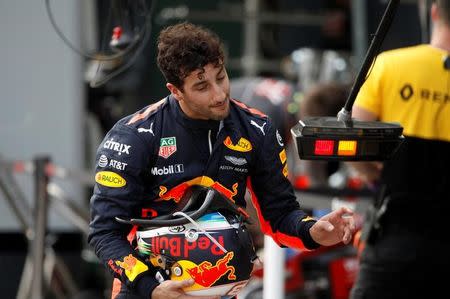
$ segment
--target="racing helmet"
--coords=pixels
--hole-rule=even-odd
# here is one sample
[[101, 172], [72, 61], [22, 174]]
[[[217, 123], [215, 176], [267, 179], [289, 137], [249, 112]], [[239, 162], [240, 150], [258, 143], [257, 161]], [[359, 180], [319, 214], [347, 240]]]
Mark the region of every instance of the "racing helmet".
[[251, 237], [245, 225], [248, 220], [248, 215], [240, 208], [213, 188], [201, 186], [194, 186], [186, 193], [189, 198], [184, 208], [171, 214], [151, 219], [132, 219], [129, 223], [138, 224], [137, 237], [138, 252], [159, 270], [156, 275], [160, 281], [167, 279], [176, 280], [194, 279], [195, 283], [183, 291], [192, 296], [221, 296], [225, 298], [230, 298], [236, 295], [248, 283], [253, 267], [253, 261], [257, 258]]

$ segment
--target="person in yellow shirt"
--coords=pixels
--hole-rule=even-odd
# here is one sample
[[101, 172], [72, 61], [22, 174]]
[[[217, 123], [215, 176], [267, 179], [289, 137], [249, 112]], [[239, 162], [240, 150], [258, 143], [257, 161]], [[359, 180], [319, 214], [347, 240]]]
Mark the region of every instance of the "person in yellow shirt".
[[399, 122], [404, 129], [405, 142], [393, 159], [383, 163], [375, 162], [356, 162], [350, 163], [367, 181], [383, 191], [375, 205], [373, 217], [366, 217], [366, 227], [363, 231], [364, 248], [360, 257], [360, 271], [351, 293], [351, 299], [367, 298], [441, 298], [448, 290], [448, 275], [440, 274], [448, 272], [450, 265], [450, 241], [447, 229], [447, 214], [450, 207], [450, 27], [450, 0], [435, 0], [431, 7], [431, 18], [433, 25], [430, 43], [387, 51], [377, 57], [366, 81], [361, 88], [352, 111], [353, 118], [368, 121]]

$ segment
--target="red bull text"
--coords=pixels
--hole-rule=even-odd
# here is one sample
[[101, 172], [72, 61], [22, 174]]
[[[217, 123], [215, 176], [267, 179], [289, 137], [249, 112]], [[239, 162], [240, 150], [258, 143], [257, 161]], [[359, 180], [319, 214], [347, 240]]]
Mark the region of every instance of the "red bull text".
[[[160, 254], [164, 249], [165, 254], [169, 254], [174, 257], [180, 257], [189, 258], [190, 252], [197, 249], [202, 250], [208, 250], [214, 255], [221, 255], [225, 253], [206, 236], [199, 236], [197, 240], [193, 242], [189, 242], [184, 238], [176, 236], [162, 236], [160, 237], [155, 237], [151, 238], [151, 249], [152, 253], [156, 254]], [[224, 240], [223, 236], [219, 236], [216, 240], [224, 247]]]

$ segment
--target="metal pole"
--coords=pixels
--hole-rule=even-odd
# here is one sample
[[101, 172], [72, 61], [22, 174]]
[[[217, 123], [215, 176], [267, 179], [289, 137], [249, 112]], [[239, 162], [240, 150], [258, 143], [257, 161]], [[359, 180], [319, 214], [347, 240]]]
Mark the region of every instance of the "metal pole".
[[52, 206], [56, 208], [58, 212], [60, 212], [63, 217], [73, 224], [82, 232], [87, 236], [89, 232], [89, 211], [78, 206], [73, 203], [70, 198], [68, 198], [64, 191], [61, 187], [54, 183], [49, 183], [48, 186], [47, 191], [49, 195]]
[[244, 35], [244, 45], [242, 61], [245, 76], [253, 76], [257, 74], [258, 69], [257, 64], [259, 57], [259, 25], [260, 27], [258, 16], [260, 5], [260, 0], [245, 0], [245, 12]]
[[367, 12], [367, 0], [351, 0], [352, 27], [352, 43], [353, 53], [358, 64], [358, 66], [363, 62], [368, 45], [368, 35]]
[[0, 157], [0, 190], [2, 190], [13, 212], [20, 224], [25, 235], [30, 242], [34, 237], [34, 232], [32, 228], [32, 224], [30, 219], [32, 214], [31, 210], [28, 205], [25, 197], [16, 183], [11, 173], [12, 169], [8, 169], [6, 165], [1, 163], [2, 162]]
[[383, 16], [376, 31], [374, 38], [372, 40], [363, 62], [352, 87], [350, 93], [344, 106], [339, 112], [337, 117], [339, 121], [351, 121], [351, 111], [353, 104], [360, 89], [375, 58], [383, 41], [392, 22], [397, 8], [400, 0], [390, 0]]
[[418, 10], [419, 18], [421, 29], [421, 39], [422, 43], [429, 43], [430, 41], [431, 29], [432, 24], [430, 20], [430, 13], [431, 1], [429, 0], [419, 0], [418, 3]]
[[285, 253], [283, 249], [276, 244], [270, 236], [264, 236], [264, 255], [263, 260], [264, 266], [263, 289], [263, 299], [275, 299], [273, 298], [281, 299], [285, 297], [284, 282], [285, 279], [284, 266]]
[[49, 199], [47, 191], [47, 186], [49, 178], [46, 172], [46, 167], [50, 161], [49, 157], [36, 157], [34, 161], [35, 167], [35, 206], [34, 215], [35, 237], [32, 243], [33, 249], [33, 274], [31, 288], [31, 293], [32, 299], [44, 299], [43, 286], [44, 255], [45, 247], [45, 240], [47, 224], [48, 203]]

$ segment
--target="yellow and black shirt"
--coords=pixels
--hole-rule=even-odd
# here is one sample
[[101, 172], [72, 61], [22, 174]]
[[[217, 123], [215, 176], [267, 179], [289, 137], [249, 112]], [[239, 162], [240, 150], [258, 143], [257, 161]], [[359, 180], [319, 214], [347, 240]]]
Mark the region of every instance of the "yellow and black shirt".
[[355, 105], [363, 108], [377, 115], [380, 121], [393, 122], [398, 122], [403, 126], [406, 142], [393, 160], [385, 162], [383, 180], [387, 185], [392, 196], [410, 199], [422, 199], [426, 198], [450, 200], [450, 70], [444, 68], [444, 60], [449, 54], [443, 50], [435, 48], [429, 45], [419, 45], [417, 46], [387, 51], [378, 56], [368, 77], [361, 89], [356, 100]]

